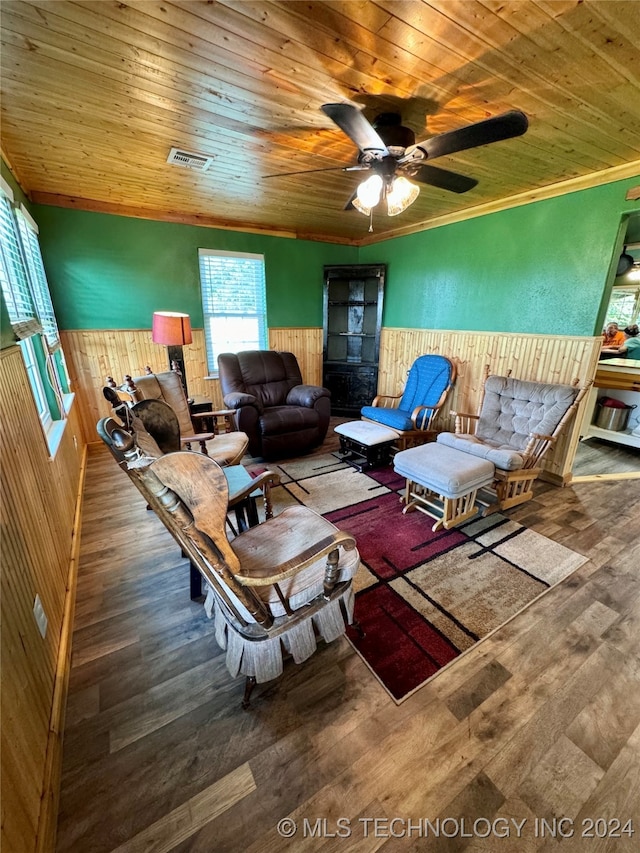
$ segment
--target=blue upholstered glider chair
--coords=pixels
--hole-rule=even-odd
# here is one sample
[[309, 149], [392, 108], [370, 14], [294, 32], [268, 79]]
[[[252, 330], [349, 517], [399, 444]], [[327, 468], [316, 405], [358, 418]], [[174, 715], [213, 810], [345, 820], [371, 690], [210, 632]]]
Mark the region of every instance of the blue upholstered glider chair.
[[441, 355], [429, 354], [418, 357], [410, 369], [403, 394], [395, 396], [385, 395], [376, 396], [372, 404], [361, 409], [362, 418], [392, 429], [398, 433], [399, 439], [397, 446], [402, 449], [420, 444], [433, 439], [435, 435], [433, 423], [438, 411], [444, 403], [456, 377], [456, 366], [447, 358]]

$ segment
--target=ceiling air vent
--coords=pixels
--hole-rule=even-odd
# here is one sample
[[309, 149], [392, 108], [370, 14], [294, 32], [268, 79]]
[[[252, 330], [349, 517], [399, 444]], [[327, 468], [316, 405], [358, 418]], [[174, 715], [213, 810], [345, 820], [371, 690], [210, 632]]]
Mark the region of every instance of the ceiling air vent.
[[213, 161], [213, 157], [209, 157], [199, 154], [185, 151], [176, 147], [170, 149], [170, 152], [166, 162], [170, 164], [181, 166], [199, 171], [206, 171]]

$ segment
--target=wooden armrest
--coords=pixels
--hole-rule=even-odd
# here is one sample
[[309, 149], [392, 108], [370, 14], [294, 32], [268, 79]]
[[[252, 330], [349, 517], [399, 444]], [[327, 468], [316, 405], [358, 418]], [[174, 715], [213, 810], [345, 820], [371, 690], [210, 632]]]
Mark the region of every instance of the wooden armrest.
[[540, 434], [536, 433], [530, 433], [530, 439], [534, 439], [540, 441], [556, 442], [556, 437], [549, 435]]
[[372, 403], [372, 407], [377, 407], [390, 408], [391, 406], [385, 405], [385, 401], [396, 401], [400, 400], [402, 395], [376, 395]]
[[208, 432], [206, 433], [197, 433], [190, 435], [181, 435], [180, 437], [181, 443], [186, 443], [207, 441], [211, 440], [215, 438], [215, 434]]
[[467, 413], [451, 412], [454, 417], [454, 432], [456, 435], [467, 434], [475, 434], [477, 427], [477, 423], [479, 420], [479, 415]]
[[523, 452], [524, 463], [523, 470], [530, 469], [539, 465], [541, 460], [548, 450], [556, 441], [556, 437], [552, 436], [535, 433], [531, 433], [526, 446]]
[[344, 531], [338, 530], [335, 533], [308, 547], [286, 562], [276, 567], [264, 567], [264, 572], [272, 572], [261, 576], [254, 575], [250, 577], [240, 574], [233, 575], [241, 586], [258, 587], [276, 584], [297, 574], [322, 557], [327, 555], [341, 547], [352, 551], [356, 546], [356, 541], [352, 536]]
[[[222, 410], [211, 410], [202, 412], [190, 413], [191, 419], [197, 427], [197, 423], [204, 423], [205, 427], [211, 422], [211, 426], [216, 434], [222, 431], [229, 433], [235, 431], [235, 410], [231, 409], [224, 409]], [[219, 419], [222, 419], [222, 425], [219, 424]]]
[[250, 482], [232, 494], [229, 494], [229, 506], [232, 507], [237, 503], [243, 500], [253, 493], [256, 489], [270, 488], [279, 484], [280, 480], [280, 476], [275, 472], [269, 471], [265, 471]]
[[226, 417], [235, 415], [235, 410], [231, 409], [224, 409], [222, 410], [214, 410], [202, 412], [192, 413], [191, 416], [193, 418], [218, 417]]
[[415, 429], [427, 431], [431, 428], [431, 425], [437, 411], [437, 407], [433, 406], [420, 405], [415, 408], [412, 413], [411, 418]]
[[451, 411], [450, 415], [454, 417], [466, 418], [474, 420], [479, 420], [479, 415], [461, 412]]

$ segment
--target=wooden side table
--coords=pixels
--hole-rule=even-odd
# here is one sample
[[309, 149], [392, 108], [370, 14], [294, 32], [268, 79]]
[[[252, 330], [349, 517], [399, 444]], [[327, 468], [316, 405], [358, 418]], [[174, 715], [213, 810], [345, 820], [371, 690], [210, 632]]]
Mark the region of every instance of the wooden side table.
[[234, 410], [222, 409], [224, 410], [213, 410], [213, 404], [211, 400], [203, 396], [195, 396], [189, 400], [189, 408], [191, 416], [195, 416], [198, 423], [198, 428], [216, 434], [223, 432], [228, 433], [234, 431], [235, 426], [233, 418], [234, 416]]

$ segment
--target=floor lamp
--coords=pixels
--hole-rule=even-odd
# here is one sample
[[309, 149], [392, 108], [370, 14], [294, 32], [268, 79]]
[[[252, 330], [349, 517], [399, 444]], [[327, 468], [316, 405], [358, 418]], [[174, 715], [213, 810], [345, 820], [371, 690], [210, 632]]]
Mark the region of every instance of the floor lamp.
[[161, 311], [153, 313], [152, 338], [153, 342], [167, 346], [170, 368], [180, 375], [187, 400], [189, 399], [184, 364], [183, 345], [192, 344], [192, 333], [189, 315], [176, 312]]

